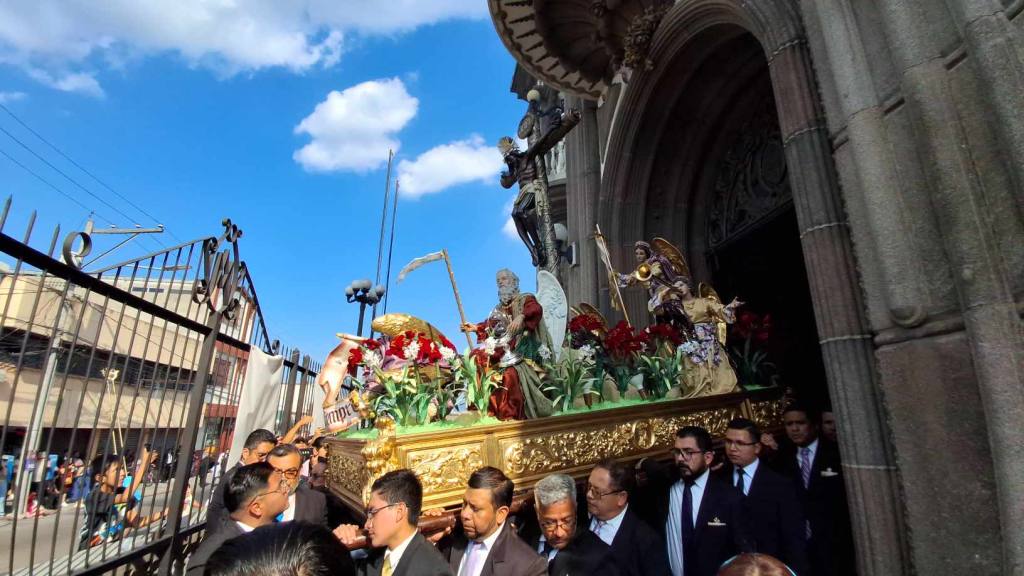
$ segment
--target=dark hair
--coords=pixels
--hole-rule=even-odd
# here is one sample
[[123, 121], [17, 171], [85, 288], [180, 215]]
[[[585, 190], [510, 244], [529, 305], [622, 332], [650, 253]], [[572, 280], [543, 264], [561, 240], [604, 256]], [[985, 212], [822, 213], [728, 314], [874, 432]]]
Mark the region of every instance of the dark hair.
[[699, 449], [703, 452], [709, 452], [713, 451], [713, 444], [711, 436], [707, 430], [698, 426], [686, 426], [677, 430], [676, 435], [677, 438], [694, 438]]
[[90, 462], [90, 469], [93, 479], [97, 476], [104, 475], [109, 468], [113, 465], [120, 462], [121, 458], [118, 454], [99, 454]]
[[291, 444], [278, 444], [269, 452], [268, 457], [283, 457], [293, 455], [297, 455], [301, 458], [301, 453], [298, 448]]
[[269, 463], [259, 462], [249, 465], [239, 467], [228, 480], [224, 493], [224, 502], [226, 510], [230, 513], [235, 512], [260, 492], [264, 492], [268, 489], [269, 479], [274, 469]]
[[321, 526], [299, 521], [293, 521], [267, 525], [227, 541], [214, 552], [205, 564], [205, 574], [211, 576], [354, 576], [357, 571], [348, 551], [331, 531]]
[[326, 441], [325, 437], [321, 436], [315, 438], [311, 445], [316, 449], [322, 449]]
[[621, 491], [631, 492], [635, 483], [635, 476], [633, 470], [621, 463], [611, 458], [604, 458], [594, 466], [608, 471], [613, 489]]
[[801, 402], [790, 402], [783, 410], [783, 414], [790, 412], [803, 412], [807, 418], [809, 422], [817, 426], [820, 421], [820, 412]]
[[495, 508], [499, 508], [503, 506], [510, 506], [512, 501], [514, 490], [514, 482], [510, 479], [499, 469], [490, 466], [486, 466], [473, 472], [468, 481], [468, 487], [472, 489], [490, 489], [492, 497], [492, 502]]
[[416, 526], [421, 512], [423, 490], [420, 481], [412, 471], [407, 469], [399, 469], [385, 474], [375, 480], [371, 487], [371, 492], [377, 492], [389, 504], [404, 503], [408, 510], [407, 520], [410, 525]]
[[277, 438], [273, 433], [265, 429], [256, 429], [247, 436], [244, 445], [244, 449], [253, 450], [257, 448], [259, 444], [266, 443], [277, 444]]
[[746, 431], [750, 436], [752, 442], [760, 442], [761, 436], [761, 432], [757, 424], [750, 420], [749, 419], [740, 417], [732, 419], [727, 426], [728, 429], [739, 430]]

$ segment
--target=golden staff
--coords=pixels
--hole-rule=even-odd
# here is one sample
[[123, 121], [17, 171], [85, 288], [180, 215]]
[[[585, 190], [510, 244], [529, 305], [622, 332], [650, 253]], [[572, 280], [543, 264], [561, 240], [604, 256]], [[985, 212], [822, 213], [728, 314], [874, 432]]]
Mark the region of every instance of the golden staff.
[[[462, 325], [468, 324], [457, 286], [450, 259], [450, 258], [446, 248], [442, 250], [451, 282]], [[470, 349], [473, 349], [473, 343], [468, 332], [464, 332]]]
[[610, 261], [610, 257], [604, 237], [600, 230], [599, 225], [595, 223], [594, 239], [597, 244], [601, 258], [606, 267], [608, 273], [610, 289], [613, 295], [613, 300], [616, 299], [625, 319], [626, 323], [631, 327], [631, 324], [626, 307], [617, 283], [615, 275], [615, 271]]

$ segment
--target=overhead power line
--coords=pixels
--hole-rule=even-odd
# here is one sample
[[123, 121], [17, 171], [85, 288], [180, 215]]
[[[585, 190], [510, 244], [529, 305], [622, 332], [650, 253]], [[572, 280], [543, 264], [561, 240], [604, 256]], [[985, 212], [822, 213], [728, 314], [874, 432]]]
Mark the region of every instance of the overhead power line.
[[67, 198], [88, 212], [95, 215], [109, 224], [114, 225], [110, 220], [100, 215], [73, 196], [62, 190], [28, 167], [13, 157], [4, 150], [0, 148], [0, 153], [13, 163], [27, 172], [43, 183]]
[[[84, 167], [39, 133], [32, 128], [22, 120], [8, 108], [0, 102], [0, 108], [25, 129], [75, 167], [120, 199], [140, 213], [150, 219], [157, 224], [161, 224], [161, 220], [120, 193], [100, 178]], [[168, 234], [179, 243], [183, 243], [173, 232], [165, 228]], [[126, 216], [130, 221], [135, 219]], [[10, 136], [10, 133], [5, 130], [3, 131]], [[124, 214], [119, 211], [118, 212], [124, 216]]]

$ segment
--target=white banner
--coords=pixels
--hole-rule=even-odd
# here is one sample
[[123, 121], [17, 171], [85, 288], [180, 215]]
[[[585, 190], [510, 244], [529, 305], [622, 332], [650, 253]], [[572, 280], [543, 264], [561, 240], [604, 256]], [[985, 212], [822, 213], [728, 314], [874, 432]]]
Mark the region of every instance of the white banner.
[[278, 410], [284, 371], [284, 356], [269, 356], [257, 347], [253, 346], [249, 355], [235, 425], [234, 433], [228, 460], [229, 465], [239, 461], [246, 437], [254, 430], [262, 428], [278, 433], [274, 429], [275, 417]]

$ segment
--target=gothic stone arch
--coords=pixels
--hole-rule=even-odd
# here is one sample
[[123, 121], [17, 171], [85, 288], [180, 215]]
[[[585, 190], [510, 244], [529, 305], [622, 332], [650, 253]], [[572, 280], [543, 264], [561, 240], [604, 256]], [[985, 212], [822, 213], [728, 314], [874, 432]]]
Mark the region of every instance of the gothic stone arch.
[[[651, 69], [638, 69], [620, 95], [607, 146], [597, 217], [612, 247], [623, 254], [634, 239], [662, 233], [686, 245], [691, 254], [703, 251], [705, 221], [693, 214], [706, 214], [705, 198], [695, 198], [667, 182], [693, 181], [695, 166], [718, 152], [712, 132], [720, 128], [723, 108], [757, 94], [750, 90], [767, 62], [769, 96], [774, 99], [811, 293], [832, 402], [840, 423], [840, 438], [857, 550], [859, 574], [893, 575], [903, 573], [907, 565], [898, 478], [876, 372], [874, 351], [868, 326], [852, 246], [807, 43], [795, 3], [781, 0], [684, 0], [676, 3], [663, 19], [650, 48]], [[728, 71], [711, 79], [720, 85], [694, 87], [689, 84], [709, 58]], [[670, 124], [670, 115], [681, 98], [691, 98], [694, 109], [686, 131]], [[659, 151], [672, 150], [682, 160], [672, 174], [659, 159]], [[642, 316], [643, 298], [635, 295], [627, 305]], [[692, 93], [697, 91], [722, 97], [701, 100]]]

